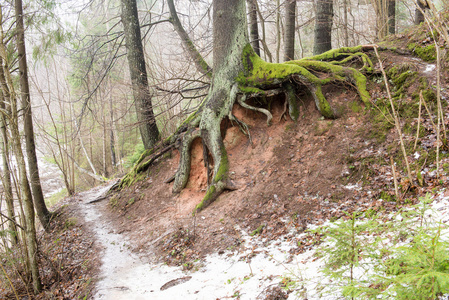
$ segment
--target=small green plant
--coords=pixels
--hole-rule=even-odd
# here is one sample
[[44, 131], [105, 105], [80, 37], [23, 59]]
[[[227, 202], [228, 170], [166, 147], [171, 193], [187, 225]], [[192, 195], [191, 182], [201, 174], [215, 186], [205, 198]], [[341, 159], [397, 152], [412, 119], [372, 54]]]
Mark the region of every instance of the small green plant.
[[347, 214], [347, 221], [339, 221], [326, 227], [314, 230], [325, 236], [324, 241], [317, 252], [324, 260], [324, 267], [321, 272], [335, 284], [333, 288], [323, 287], [324, 293], [339, 290], [343, 296], [349, 299], [436, 299], [449, 292], [449, 240], [442, 235], [447, 234], [448, 226], [442, 223], [435, 223], [430, 206], [432, 199], [428, 194], [420, 199], [419, 203], [401, 211], [391, 217], [368, 214], [363, 215], [358, 213]]
[[280, 283], [281, 288], [282, 288], [287, 291], [295, 289], [297, 285], [297, 282], [290, 277], [286, 276], [284, 277], [283, 277]]
[[265, 226], [265, 224], [261, 224], [260, 226], [253, 231], [250, 235], [251, 236], [259, 235], [261, 233]]
[[145, 152], [145, 148], [143, 144], [141, 143], [140, 143], [135, 146], [133, 154], [130, 154], [132, 155], [126, 157], [125, 160], [126, 161], [125, 166], [129, 168], [130, 167], [134, 166], [135, 163], [140, 159], [141, 155]]
[[135, 199], [134, 197], [132, 198], [127, 201], [127, 205], [125, 206], [131, 206], [133, 203], [134, 205]]
[[360, 296], [360, 290], [367, 285], [361, 278], [368, 270], [372, 268], [372, 262], [378, 259], [376, 251], [379, 240], [373, 236], [366, 236], [371, 232], [377, 232], [378, 222], [374, 219], [370, 219], [366, 221], [361, 221], [362, 214], [357, 211], [352, 214], [346, 213], [347, 220], [340, 220], [335, 222], [327, 227], [321, 228], [320, 233], [325, 236], [326, 242], [319, 247], [317, 254], [324, 259], [324, 267], [321, 272], [337, 284], [331, 290], [337, 289], [346, 297], [353, 299]]
[[71, 217], [67, 219], [64, 224], [64, 229], [68, 229], [76, 225], [78, 221], [76, 217]]

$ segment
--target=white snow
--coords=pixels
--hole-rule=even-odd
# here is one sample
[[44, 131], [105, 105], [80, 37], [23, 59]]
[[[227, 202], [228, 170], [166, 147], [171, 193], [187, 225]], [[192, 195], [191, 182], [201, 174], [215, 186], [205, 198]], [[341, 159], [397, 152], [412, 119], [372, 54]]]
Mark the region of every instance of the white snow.
[[[319, 286], [330, 286], [331, 284], [319, 271], [322, 266], [321, 260], [315, 257], [313, 249], [302, 254], [291, 257], [289, 250], [295, 246], [282, 237], [272, 241], [267, 246], [263, 246], [261, 240], [252, 237], [238, 227], [236, 229], [241, 231], [245, 250], [239, 253], [235, 252], [226, 252], [220, 255], [216, 254], [210, 255], [200, 262], [196, 262], [196, 271], [183, 272], [180, 267], [173, 267], [162, 264], [144, 262], [130, 251], [129, 243], [120, 235], [114, 233], [109, 225], [100, 219], [101, 215], [93, 204], [85, 204], [86, 220], [93, 221], [102, 226], [95, 228], [97, 239], [104, 245], [105, 249], [102, 261], [101, 279], [97, 284], [97, 292], [93, 299], [164, 299], [183, 300], [196, 299], [231, 299], [238, 294], [241, 299], [264, 299], [263, 291], [270, 287], [276, 286], [284, 278], [288, 277], [298, 283], [287, 299], [326, 299], [330, 300], [341, 299], [341, 295], [335, 294], [322, 295]], [[449, 197], [439, 193], [431, 205], [434, 210], [433, 220], [447, 222], [449, 218]], [[189, 280], [164, 290], [160, 289], [166, 282], [187, 276], [192, 276]], [[108, 186], [99, 190], [91, 200], [102, 195]]]

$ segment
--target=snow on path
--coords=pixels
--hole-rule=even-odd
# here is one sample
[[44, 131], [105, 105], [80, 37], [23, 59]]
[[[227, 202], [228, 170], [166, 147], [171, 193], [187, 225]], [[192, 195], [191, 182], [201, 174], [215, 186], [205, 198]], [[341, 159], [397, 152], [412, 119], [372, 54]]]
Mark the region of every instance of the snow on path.
[[[102, 260], [101, 274], [94, 299], [120, 300], [125, 299], [154, 299], [169, 300], [231, 299], [237, 295], [242, 299], [264, 299], [263, 291], [270, 287], [276, 286], [285, 277], [289, 277], [296, 281], [302, 281], [303, 285], [298, 287], [296, 291], [290, 294], [288, 299], [340, 299], [339, 295], [332, 295], [322, 296], [316, 289], [317, 285], [326, 283], [319, 271], [322, 262], [313, 257], [313, 250], [296, 256], [292, 261], [288, 261], [288, 250], [294, 246], [281, 239], [273, 241], [266, 247], [261, 246], [258, 241], [242, 231], [246, 252], [237, 253], [227, 252], [221, 255], [215, 254], [209, 256], [203, 261], [198, 263], [199, 271], [184, 272], [178, 267], [172, 267], [162, 264], [144, 262], [136, 255], [131, 252], [129, 243], [123, 235], [115, 234], [109, 224], [103, 220], [100, 211], [96, 208], [96, 204], [87, 204], [107, 191], [110, 185], [85, 192], [83, 206], [86, 221], [91, 221], [97, 226], [92, 226], [98, 240], [105, 248]], [[449, 212], [445, 209], [449, 206], [449, 197], [440, 195], [434, 203], [436, 211], [440, 212], [446, 220], [449, 216]], [[160, 289], [165, 283], [183, 278], [183, 282], [163, 290]], [[247, 256], [252, 256], [250, 263], [246, 261]]]

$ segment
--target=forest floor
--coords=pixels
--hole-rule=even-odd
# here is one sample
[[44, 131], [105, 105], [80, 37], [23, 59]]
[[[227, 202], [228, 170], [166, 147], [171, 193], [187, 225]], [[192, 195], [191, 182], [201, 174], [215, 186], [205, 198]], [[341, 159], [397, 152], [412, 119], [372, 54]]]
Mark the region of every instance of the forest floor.
[[[192, 169], [188, 186], [178, 195], [171, 194], [172, 183], [164, 182], [176, 172], [179, 156], [176, 151], [154, 163], [146, 175], [145, 179], [125, 189], [102, 198], [114, 182], [68, 198], [59, 204], [60, 220], [51, 238], [64, 234], [65, 264], [73, 267], [73, 272], [59, 278], [58, 286], [54, 283], [41, 298], [72, 299], [84, 295], [97, 299], [334, 299], [338, 296], [325, 297], [305, 287], [318, 273], [318, 260], [312, 255], [318, 236], [306, 231], [356, 211], [391, 212], [417, 203], [418, 198], [429, 192], [447, 202], [449, 159], [446, 151], [442, 151], [440, 165], [442, 169], [440, 177], [436, 177], [434, 157], [426, 156], [436, 144], [429, 116], [422, 116], [421, 124], [425, 129], [416, 149], [408, 147], [408, 160], [422, 175], [424, 184], [410, 186], [407, 182], [405, 168], [401, 163], [401, 155], [397, 133], [392, 125], [385, 121], [381, 127], [373, 118], [373, 109], [365, 109], [354, 90], [346, 86], [327, 86], [324, 93], [341, 117], [334, 120], [322, 119], [307, 95], [299, 95], [303, 103], [299, 120], [295, 122], [283, 116], [283, 100], [272, 101], [273, 123], [268, 127], [264, 115], [235, 106], [233, 114], [250, 126], [250, 138], [244, 135], [237, 126], [227, 125], [225, 143], [229, 157], [231, 178], [239, 189], [226, 192], [206, 209], [192, 217], [192, 212], [205, 194], [207, 181], [200, 141], [192, 146]], [[412, 64], [420, 77], [427, 77], [432, 87], [435, 83], [434, 65], [388, 52], [383, 54], [384, 64], [388, 67], [397, 64]], [[394, 158], [397, 164], [397, 179], [401, 186], [400, 199], [396, 199], [390, 157]], [[385, 98], [386, 90], [372, 83], [369, 89], [373, 99]], [[403, 134], [407, 144], [413, 144], [416, 130]], [[303, 283], [289, 290], [286, 278]], [[409, 91], [418, 89], [419, 81], [408, 86]], [[445, 121], [448, 126], [449, 114], [445, 104]], [[416, 127], [417, 119], [412, 117], [411, 126]], [[445, 89], [443, 95], [444, 102], [449, 98]]]

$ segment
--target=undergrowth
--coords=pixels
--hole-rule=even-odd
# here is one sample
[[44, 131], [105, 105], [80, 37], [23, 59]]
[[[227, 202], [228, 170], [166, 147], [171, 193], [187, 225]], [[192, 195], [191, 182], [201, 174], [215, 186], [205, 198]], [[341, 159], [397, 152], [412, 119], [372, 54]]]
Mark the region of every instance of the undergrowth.
[[334, 222], [327, 226], [312, 231], [324, 237], [324, 241], [320, 246], [316, 255], [323, 260], [324, 266], [320, 271], [325, 277], [318, 286], [323, 296], [334, 294], [337, 290], [347, 299], [435, 299], [449, 292], [449, 227], [438, 220], [434, 220], [435, 215], [429, 205], [433, 201], [428, 193], [425, 197], [421, 197], [418, 204], [386, 216], [360, 212], [346, 215], [344, 219]]

